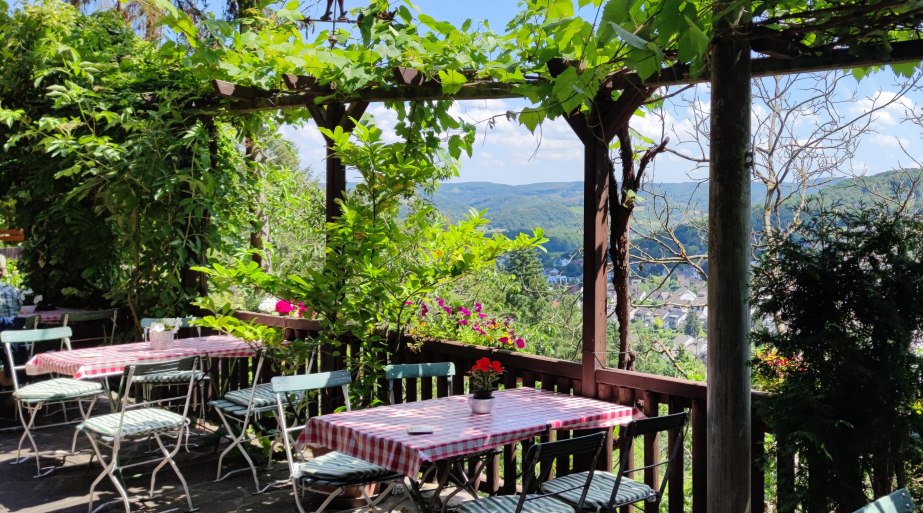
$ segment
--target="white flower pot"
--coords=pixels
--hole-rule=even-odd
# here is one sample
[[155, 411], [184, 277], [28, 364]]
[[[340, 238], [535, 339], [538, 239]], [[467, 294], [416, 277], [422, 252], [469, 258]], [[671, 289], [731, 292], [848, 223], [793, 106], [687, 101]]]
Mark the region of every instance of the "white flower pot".
[[472, 396], [469, 396], [468, 402], [472, 412], [476, 414], [489, 414], [493, 407], [496, 398], [482, 399], [476, 399]]
[[150, 331], [148, 335], [151, 349], [160, 350], [170, 349], [173, 345], [175, 336], [175, 332], [171, 331]]

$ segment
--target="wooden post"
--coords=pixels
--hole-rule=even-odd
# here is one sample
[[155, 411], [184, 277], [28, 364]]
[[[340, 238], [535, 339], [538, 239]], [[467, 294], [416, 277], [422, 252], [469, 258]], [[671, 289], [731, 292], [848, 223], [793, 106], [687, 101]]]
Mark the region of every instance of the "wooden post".
[[[307, 107], [317, 126], [333, 130], [338, 126], [342, 127], [345, 132], [350, 132], [355, 126], [354, 120], [360, 119], [368, 105], [368, 102], [356, 101], [347, 106], [341, 103], [333, 103], [323, 106], [308, 103]], [[346, 188], [345, 166], [337, 156], [334, 150], [332, 140], [324, 136], [326, 148], [326, 200], [325, 204], [326, 222], [330, 222], [341, 214], [340, 204], [336, 201], [342, 198]]]
[[715, 3], [714, 36], [711, 52], [712, 67], [709, 214], [708, 332], [707, 481], [707, 511], [745, 513], [751, 512], [750, 478], [751, 472], [751, 383], [748, 363], [750, 356], [748, 339], [749, 327], [750, 205], [750, 179], [752, 156], [750, 151], [751, 65], [749, 42], [741, 33], [750, 23], [749, 3], [724, 0]]
[[598, 110], [584, 117], [588, 120], [583, 140], [585, 147], [584, 178], [585, 182], [584, 201], [584, 269], [583, 280], [582, 377], [581, 394], [587, 397], [596, 397], [597, 391], [594, 372], [602, 366], [600, 359], [605, 362], [606, 340], [606, 307], [607, 303], [606, 288], [606, 261], [608, 246], [608, 233], [609, 167], [611, 163], [609, 156], [608, 139], [598, 130], [593, 130], [592, 126], [599, 127]]

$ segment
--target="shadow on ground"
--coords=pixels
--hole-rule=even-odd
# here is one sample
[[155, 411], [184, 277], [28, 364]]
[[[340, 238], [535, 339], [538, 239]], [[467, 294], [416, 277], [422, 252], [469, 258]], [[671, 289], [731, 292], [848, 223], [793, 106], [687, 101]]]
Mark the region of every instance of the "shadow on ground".
[[[57, 455], [42, 458], [42, 466], [57, 466], [48, 476], [35, 478], [36, 467], [33, 459], [15, 465], [16, 449], [22, 430], [12, 418], [0, 419], [0, 512], [27, 513], [87, 513], [90, 485], [102, 469], [97, 461], [90, 462], [91, 447], [83, 434], [78, 438], [77, 455], [65, 455], [64, 451], [69, 449], [74, 426], [63, 426], [37, 431], [37, 443], [41, 451], [61, 450]], [[252, 475], [249, 471], [235, 474], [220, 482], [214, 482], [217, 468], [218, 453], [216, 449], [217, 435], [199, 429], [189, 442], [197, 445], [177, 455], [177, 463], [189, 485], [194, 505], [203, 513], [264, 511], [297, 512], [291, 486], [285, 480], [288, 475], [284, 455], [280, 455], [268, 471], [264, 465], [260, 472], [261, 483], [278, 482], [278, 487], [255, 496]], [[168, 467], [158, 473], [157, 489], [153, 499], [147, 497], [153, 465], [130, 468], [125, 475], [133, 512], [160, 512], [181, 510], [187, 506], [181, 484]], [[95, 504], [120, 498], [111, 483], [106, 479], [98, 486], [94, 496]], [[395, 513], [407, 513], [417, 511], [400, 497], [391, 497], [380, 506], [379, 511], [388, 511], [393, 505]], [[244, 459], [236, 456], [226, 461], [226, 467], [244, 468]], [[125, 509], [119, 501], [104, 508], [105, 512], [121, 512]], [[5, 393], [0, 402], [9, 400]], [[314, 509], [305, 504], [309, 512]]]

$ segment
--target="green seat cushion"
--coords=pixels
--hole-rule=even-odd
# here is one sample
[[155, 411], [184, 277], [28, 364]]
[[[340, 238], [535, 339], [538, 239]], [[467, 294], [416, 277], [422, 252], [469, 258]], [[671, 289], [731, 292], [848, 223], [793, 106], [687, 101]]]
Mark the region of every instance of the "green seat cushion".
[[[188, 383], [193, 374], [190, 369], [185, 371], [173, 371], [137, 376], [133, 378], [132, 382], [136, 384], [155, 384], [178, 383]], [[203, 371], [195, 370], [194, 375], [195, 381], [199, 381], [206, 377]]]
[[[557, 497], [570, 503], [576, 505], [582, 492], [582, 486], [586, 481], [588, 472], [581, 472], [546, 481], [541, 487], [542, 491], [546, 493], [561, 493]], [[595, 472], [584, 505], [584, 510], [595, 510], [608, 504], [616, 479], [616, 475], [608, 472]], [[617, 505], [628, 504], [656, 497], [656, 492], [648, 485], [623, 477], [620, 483], [616, 501]], [[562, 491], [575, 487], [579, 487], [568, 491]]]
[[[186, 419], [181, 415], [174, 412], [159, 408], [138, 408], [140, 409], [125, 411], [122, 429], [122, 436], [129, 436], [143, 435], [159, 431], [178, 429], [186, 423]], [[92, 417], [77, 426], [77, 429], [108, 438], [114, 438], [117, 433], [121, 416], [120, 412]]]
[[211, 407], [229, 414], [236, 416], [244, 416], [247, 410], [246, 406], [242, 406], [236, 403], [222, 399], [209, 401], [207, 404]]
[[382, 467], [358, 458], [352, 457], [342, 453], [334, 451], [325, 454], [300, 464], [297, 468], [295, 478], [307, 479], [312, 481], [343, 482], [372, 482], [392, 477], [398, 478], [399, 475]]
[[[457, 511], [461, 513], [514, 513], [520, 497], [516, 496], [496, 496], [482, 499], [464, 502], [460, 504]], [[574, 513], [574, 508], [570, 505], [554, 498], [535, 495], [528, 495], [522, 509], [522, 513]]]
[[102, 385], [98, 382], [77, 380], [69, 378], [55, 378], [26, 385], [15, 392], [14, 396], [17, 400], [28, 403], [39, 402], [49, 402], [75, 399], [92, 396], [102, 392]]
[[[270, 407], [275, 405], [275, 397], [273, 393], [271, 384], [260, 384], [255, 387], [256, 391], [253, 397], [253, 408], [263, 408]], [[252, 388], [243, 389], [227, 392], [224, 397], [226, 400], [237, 404], [246, 407], [250, 400]]]

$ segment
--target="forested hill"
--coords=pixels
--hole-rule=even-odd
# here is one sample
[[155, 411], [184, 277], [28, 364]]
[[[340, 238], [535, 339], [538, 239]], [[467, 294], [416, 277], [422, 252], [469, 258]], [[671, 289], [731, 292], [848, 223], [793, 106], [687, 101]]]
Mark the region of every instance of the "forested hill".
[[[548, 249], [553, 252], [564, 251], [579, 246], [582, 235], [583, 182], [549, 182], [515, 186], [485, 182], [444, 183], [432, 197], [433, 202], [443, 214], [455, 221], [467, 213], [469, 208], [488, 209], [487, 218], [491, 220], [491, 228], [513, 232], [528, 231], [536, 227], [542, 227], [551, 239]], [[892, 196], [895, 190], [909, 185], [911, 178], [921, 179], [923, 171], [915, 169], [891, 171], [870, 176], [863, 180], [841, 179], [811, 188], [811, 193], [822, 195], [825, 202], [846, 205], [855, 205], [862, 201], [873, 201], [875, 196], [872, 191], [879, 195]], [[707, 211], [708, 182], [652, 183], [649, 188], [663, 196], [676, 209], [689, 210], [691, 214], [704, 216]], [[644, 222], [652, 217], [657, 202], [650, 193], [641, 192], [642, 200], [636, 212], [637, 222]], [[760, 203], [765, 195], [765, 188], [760, 184], [754, 184], [751, 192], [754, 205]], [[916, 198], [923, 204], [923, 190], [916, 190]]]

